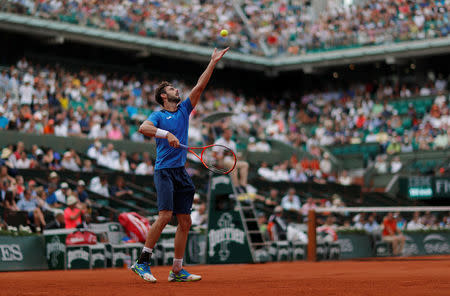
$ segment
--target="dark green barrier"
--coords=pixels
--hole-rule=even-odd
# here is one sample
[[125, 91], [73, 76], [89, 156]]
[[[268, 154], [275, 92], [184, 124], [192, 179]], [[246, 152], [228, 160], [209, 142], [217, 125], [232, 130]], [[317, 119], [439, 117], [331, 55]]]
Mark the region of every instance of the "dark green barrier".
[[30, 236], [0, 236], [0, 271], [36, 270], [48, 269], [47, 261], [45, 257], [45, 251], [44, 238], [41, 236], [34, 235]]
[[[403, 255], [410, 256], [437, 255], [450, 254], [450, 231], [405, 231], [404, 235], [406, 239]], [[338, 233], [339, 238], [338, 242], [341, 248], [341, 259], [361, 258], [372, 257], [375, 252], [372, 245], [370, 235], [359, 233]], [[388, 245], [378, 242], [377, 245], [384, 251], [376, 250], [380, 255], [378, 256], [387, 256]]]
[[338, 234], [338, 243], [341, 247], [340, 252], [340, 258], [343, 259], [371, 257], [373, 253], [369, 235], [365, 234], [358, 234], [356, 233], [352, 234]]

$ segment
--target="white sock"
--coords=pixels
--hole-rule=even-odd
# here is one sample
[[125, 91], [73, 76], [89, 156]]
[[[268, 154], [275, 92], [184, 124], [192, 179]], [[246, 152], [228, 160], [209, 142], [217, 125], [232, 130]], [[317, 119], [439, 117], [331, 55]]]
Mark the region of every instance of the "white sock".
[[144, 246], [142, 250], [142, 252], [147, 252], [151, 254], [152, 254], [153, 249], [152, 248], [148, 248]]
[[180, 259], [174, 258], [173, 261], [173, 266], [172, 270], [176, 273], [179, 273], [177, 272], [181, 271], [183, 263], [183, 259], [182, 258]]

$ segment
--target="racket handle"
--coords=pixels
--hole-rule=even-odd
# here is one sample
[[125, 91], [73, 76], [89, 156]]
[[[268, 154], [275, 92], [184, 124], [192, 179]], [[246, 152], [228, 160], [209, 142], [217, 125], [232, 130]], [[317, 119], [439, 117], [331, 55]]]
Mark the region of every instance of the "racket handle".
[[179, 148], [185, 149], [188, 150], [189, 148], [189, 147], [180, 143]]

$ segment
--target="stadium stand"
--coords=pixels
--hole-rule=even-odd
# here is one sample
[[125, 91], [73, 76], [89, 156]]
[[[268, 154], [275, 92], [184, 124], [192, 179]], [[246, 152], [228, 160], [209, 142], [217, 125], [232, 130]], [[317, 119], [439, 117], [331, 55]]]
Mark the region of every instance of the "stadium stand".
[[[249, 164], [247, 186], [238, 186], [225, 198], [219, 194], [242, 219], [244, 230], [255, 237], [261, 232], [262, 239], [257, 242], [274, 251], [270, 260], [285, 260], [303, 256], [281, 252], [296, 243], [305, 248], [309, 209], [332, 208], [317, 215], [318, 244], [326, 245], [328, 258], [337, 259], [330, 250], [336, 246], [339, 235], [363, 233], [370, 236], [371, 251], [385, 246], [389, 255], [400, 254], [389, 240], [383, 240], [382, 225], [389, 215], [387, 211], [362, 212], [340, 212], [344, 207], [448, 205], [445, 195], [429, 197], [426, 192], [436, 193], [437, 182], [448, 180], [450, 169], [450, 77], [445, 65], [448, 53], [432, 62], [417, 57], [381, 62], [357, 72], [351, 56], [345, 56], [345, 66], [302, 70], [307, 78], [297, 79], [297, 73], [284, 74], [277, 78], [266, 68], [269, 83], [260, 92], [252, 89], [258, 82], [242, 88], [234, 86], [235, 80], [253, 80], [252, 72], [240, 73], [240, 69], [226, 69], [224, 83], [216, 81], [206, 90], [190, 119], [189, 144], [195, 146], [214, 143], [228, 128], [232, 131], [239, 158]], [[0, 219], [0, 228], [28, 226], [34, 232], [42, 232], [49, 224], [53, 226], [72, 195], [83, 212], [81, 227], [117, 222], [121, 213], [135, 212], [152, 221], [157, 213], [157, 199], [153, 181], [156, 142], [138, 133], [138, 126], [153, 112], [162, 108], [154, 101], [154, 93], [160, 81], [166, 78], [180, 91], [180, 96], [186, 98], [193, 85], [188, 77], [195, 67], [181, 59], [174, 69], [167, 69], [152, 60], [148, 72], [142, 57], [124, 57], [123, 67], [101, 60], [96, 64], [83, 62], [92, 58], [88, 49], [82, 59], [67, 47], [53, 50], [42, 45], [31, 44], [29, 48], [0, 56]], [[82, 30], [93, 28], [159, 40], [170, 40], [189, 45], [231, 47], [233, 52], [266, 57], [273, 60], [357, 48], [447, 37], [450, 29], [448, 17], [449, 1], [361, 1], [346, 7], [327, 5], [320, 14], [316, 2], [299, 0], [267, 1], [251, 0], [229, 1], [206, 0], [198, 1], [0, 1], [1, 12], [24, 16], [33, 21], [49, 20], [61, 26], [72, 23]], [[450, 224], [449, 212], [404, 212], [394, 211], [395, 224], [400, 231], [448, 231]], [[209, 214], [206, 203], [212, 181], [195, 157], [188, 159], [186, 167], [196, 186], [198, 195], [195, 202], [196, 214]], [[218, 33], [223, 27], [232, 32], [228, 38], [220, 37]], [[425, 193], [422, 200], [411, 195], [411, 190]], [[205, 234], [206, 223], [203, 216], [199, 228]], [[357, 74], [345, 76], [346, 71]]]
[[[6, 1], [2, 6], [2, 11], [28, 15], [40, 18], [114, 31], [122, 31], [143, 36], [153, 37], [203, 45], [230, 45], [241, 52], [272, 56], [287, 55], [296, 55], [312, 52], [394, 43], [404, 41], [429, 39], [447, 36], [449, 31], [448, 16], [449, 4], [445, 1], [398, 2], [392, 1], [362, 1], [342, 8], [330, 2], [320, 14], [316, 12], [321, 4], [315, 4], [311, 1], [280, 1], [274, 2], [245, 0], [236, 5], [223, 1], [178, 1], [173, 3], [164, 1], [124, 1], [95, 3], [71, 1], [53, 1], [49, 2], [31, 1], [22, 2]], [[235, 33], [227, 40], [216, 33], [225, 27]]]

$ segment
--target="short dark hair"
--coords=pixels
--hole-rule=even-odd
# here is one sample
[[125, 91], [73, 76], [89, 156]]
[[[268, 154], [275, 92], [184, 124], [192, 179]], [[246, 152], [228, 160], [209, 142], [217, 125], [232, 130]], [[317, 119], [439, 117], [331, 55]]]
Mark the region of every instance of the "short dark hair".
[[161, 96], [161, 94], [165, 93], [165, 89], [166, 87], [172, 85], [169, 82], [165, 81], [164, 81], [160, 83], [160, 84], [157, 88], [155, 92], [155, 98], [158, 104], [163, 105], [163, 100]]

